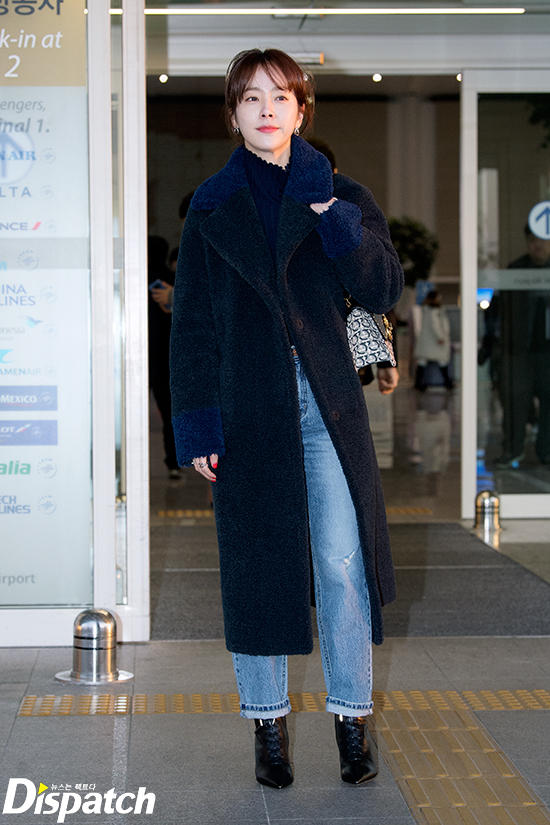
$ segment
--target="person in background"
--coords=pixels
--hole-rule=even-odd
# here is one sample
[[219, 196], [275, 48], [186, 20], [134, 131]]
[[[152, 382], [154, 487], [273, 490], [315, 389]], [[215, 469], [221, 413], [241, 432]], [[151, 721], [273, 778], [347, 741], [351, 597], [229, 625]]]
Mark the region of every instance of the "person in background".
[[[173, 279], [169, 282], [164, 281], [151, 290], [151, 297], [161, 308], [165, 313], [171, 313], [172, 309], [173, 291]], [[185, 223], [187, 213], [195, 190], [193, 190], [183, 197], [178, 210], [179, 217], [182, 222], [182, 230]], [[175, 247], [170, 253], [168, 260], [168, 267], [173, 274], [176, 270], [179, 249]]]
[[541, 238], [533, 234], [528, 224], [526, 224], [524, 230], [526, 249], [525, 254], [513, 261], [508, 265], [508, 269], [517, 269], [550, 268], [550, 240]]
[[179, 249], [178, 247], [174, 247], [171, 251], [168, 257], [168, 266], [170, 270], [175, 274], [177, 266], [177, 261]]
[[422, 305], [421, 324], [420, 330], [415, 344], [414, 353], [417, 364], [415, 386], [417, 390], [423, 391], [427, 388], [426, 375], [427, 367], [431, 361], [438, 365], [444, 380], [445, 387], [450, 390], [453, 388], [453, 382], [449, 375], [449, 367], [451, 356], [450, 323], [442, 303], [441, 294], [436, 290], [430, 290]]
[[[542, 466], [550, 466], [550, 290], [530, 290], [502, 290], [494, 293], [491, 303], [485, 314], [486, 332], [478, 358], [480, 364], [490, 356], [492, 372], [503, 408], [503, 429], [502, 452], [495, 462], [496, 469], [516, 468], [525, 457], [525, 443], [528, 423], [536, 424], [535, 454]], [[524, 228], [526, 253], [510, 263], [508, 269], [532, 269], [550, 268], [550, 241], [534, 236], [528, 224]]]
[[174, 293], [171, 359], [173, 418], [179, 460], [212, 482], [218, 539], [226, 644], [232, 655], [243, 718], [255, 720], [256, 780], [274, 789], [293, 782], [286, 718], [291, 709], [288, 693], [287, 656], [312, 652], [310, 550], [312, 555], [320, 642], [327, 690], [326, 709], [333, 715], [343, 782], [360, 785], [378, 772], [367, 730], [367, 717], [373, 712], [371, 643], [383, 640], [382, 605], [396, 598], [383, 494], [361, 384], [356, 373], [346, 334], [346, 294], [375, 313], [386, 312], [397, 302], [405, 279], [384, 217], [369, 190], [343, 175], [333, 176], [329, 161], [299, 136], [313, 116], [314, 96], [310, 74], [283, 51], [251, 49], [234, 57], [226, 77], [226, 120], [239, 145], [223, 169], [196, 189], [182, 235]]
[[[397, 368], [392, 365], [391, 362], [382, 362], [376, 365], [376, 375], [379, 391], [384, 395], [390, 395], [396, 388], [399, 381], [399, 374]], [[337, 162], [334, 152], [328, 143], [317, 137], [309, 136], [307, 141], [311, 146], [319, 152], [325, 155], [329, 161], [334, 175], [338, 174]], [[374, 375], [372, 365], [361, 368], [358, 372], [362, 385], [366, 386], [374, 381]], [[397, 318], [393, 309], [386, 314], [395, 331], [397, 325]], [[394, 335], [393, 347], [394, 351], [394, 355], [397, 359], [397, 341]]]
[[148, 314], [149, 368], [149, 383], [163, 422], [163, 438], [166, 464], [171, 479], [176, 480], [180, 478], [180, 474], [171, 419], [171, 406], [169, 360], [171, 321], [171, 309], [164, 302], [160, 303], [153, 293], [162, 293], [164, 297], [168, 291], [173, 289], [174, 275], [165, 263], [168, 252], [168, 243], [164, 238], [157, 236], [148, 236], [148, 273], [149, 291]]
[[[168, 313], [172, 313], [173, 291], [173, 286], [169, 283], [165, 281], [161, 281], [161, 283], [150, 290], [150, 294], [153, 301], [155, 301], [164, 312]], [[167, 265], [174, 278], [176, 269], [178, 249], [175, 248], [169, 253]]]

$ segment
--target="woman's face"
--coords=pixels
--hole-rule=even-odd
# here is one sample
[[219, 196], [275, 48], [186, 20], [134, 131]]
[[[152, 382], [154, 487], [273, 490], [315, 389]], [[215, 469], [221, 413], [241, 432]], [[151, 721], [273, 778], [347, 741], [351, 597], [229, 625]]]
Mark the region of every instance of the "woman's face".
[[265, 160], [285, 167], [290, 157], [291, 138], [295, 128], [300, 126], [303, 116], [294, 93], [281, 87], [269, 77], [261, 67], [249, 83], [241, 101], [237, 105], [232, 121], [234, 127], [238, 127], [243, 137], [246, 148]]

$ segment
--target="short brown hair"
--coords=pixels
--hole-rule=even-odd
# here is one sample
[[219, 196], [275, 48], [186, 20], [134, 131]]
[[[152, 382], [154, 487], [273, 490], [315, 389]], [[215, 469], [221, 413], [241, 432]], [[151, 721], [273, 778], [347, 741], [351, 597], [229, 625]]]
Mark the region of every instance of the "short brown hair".
[[284, 87], [295, 94], [300, 111], [303, 113], [302, 132], [307, 131], [312, 122], [315, 104], [313, 77], [285, 52], [277, 49], [271, 49], [261, 50], [256, 48], [239, 52], [230, 63], [226, 76], [225, 95], [225, 118], [229, 131], [233, 136], [233, 129], [231, 118], [244, 95], [248, 85], [259, 68], [263, 69], [273, 82], [280, 83], [284, 79]]

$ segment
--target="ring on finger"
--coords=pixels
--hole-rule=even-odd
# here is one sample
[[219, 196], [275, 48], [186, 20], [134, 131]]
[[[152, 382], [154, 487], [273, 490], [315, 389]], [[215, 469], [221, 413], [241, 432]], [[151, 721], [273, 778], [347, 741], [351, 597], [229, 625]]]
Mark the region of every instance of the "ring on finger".
[[202, 468], [206, 467], [207, 465], [206, 463], [200, 462], [198, 466]]

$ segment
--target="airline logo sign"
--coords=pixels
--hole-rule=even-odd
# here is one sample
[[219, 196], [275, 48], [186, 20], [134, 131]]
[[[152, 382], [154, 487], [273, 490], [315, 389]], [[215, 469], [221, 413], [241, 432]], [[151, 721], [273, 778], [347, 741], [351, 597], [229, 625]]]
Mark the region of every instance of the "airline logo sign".
[[30, 446], [41, 445], [48, 446], [57, 445], [58, 441], [57, 426], [57, 420], [43, 420], [23, 421], [25, 420], [11, 421], [8, 420], [4, 421], [0, 421], [0, 446]]
[[30, 475], [31, 471], [31, 464], [17, 460], [12, 460], [6, 463], [0, 463], [0, 475]]
[[[156, 798], [155, 794], [146, 791], [146, 787], [139, 787], [137, 793], [127, 792], [118, 795], [113, 788], [103, 794], [95, 791], [83, 792], [60, 790], [73, 787], [63, 785], [50, 787], [41, 782], [37, 785], [27, 778], [11, 778], [9, 781], [2, 814], [20, 814], [32, 810], [33, 814], [57, 814], [57, 823], [65, 823], [67, 817], [78, 812], [85, 815], [94, 814], [153, 814]], [[54, 787], [60, 789], [54, 791]]]
[[57, 386], [0, 386], [0, 411], [22, 410], [27, 411], [57, 411]]

